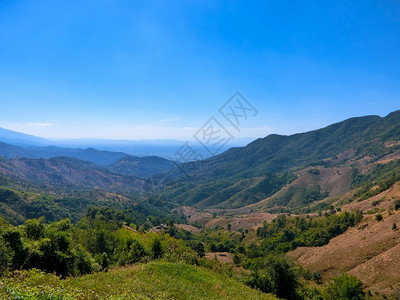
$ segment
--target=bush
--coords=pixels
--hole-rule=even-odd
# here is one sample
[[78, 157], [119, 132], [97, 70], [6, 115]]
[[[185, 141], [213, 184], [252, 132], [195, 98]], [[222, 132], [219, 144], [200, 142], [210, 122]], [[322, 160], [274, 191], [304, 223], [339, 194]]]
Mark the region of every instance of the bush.
[[330, 300], [345, 299], [358, 300], [365, 299], [365, 294], [363, 290], [363, 285], [361, 281], [353, 275], [344, 274], [336, 277], [330, 285], [326, 288], [324, 295], [324, 300]]
[[44, 218], [43, 217], [39, 219], [30, 219], [25, 222], [24, 226], [24, 230], [27, 238], [30, 239], [34, 240], [38, 240], [44, 236], [44, 226], [43, 222]]
[[318, 272], [313, 272], [312, 275], [313, 280], [318, 284], [321, 284], [322, 280], [322, 277], [320, 273]]
[[11, 251], [12, 261], [12, 268], [14, 269], [18, 269], [22, 268], [26, 260], [27, 256], [27, 250], [22, 241], [21, 233], [15, 228], [11, 228], [5, 232], [3, 236], [5, 243]]
[[296, 299], [296, 290], [298, 286], [297, 275], [289, 262], [282, 256], [269, 256], [258, 261], [254, 261], [251, 267], [251, 273], [247, 281], [247, 284], [254, 288], [260, 289], [262, 291], [268, 293], [272, 293], [276, 295], [280, 298], [289, 299]]
[[153, 259], [161, 258], [163, 254], [163, 250], [161, 240], [159, 236], [157, 235], [155, 235], [152, 239], [150, 243], [150, 247], [152, 256]]
[[2, 237], [0, 235], [0, 275], [10, 267], [11, 267], [12, 261], [12, 254], [10, 250], [5, 244], [5, 243]]
[[241, 263], [241, 259], [239, 255], [235, 253], [233, 257], [233, 263], [237, 266], [239, 266]]
[[383, 216], [381, 214], [377, 214], [376, 216], [376, 220], [379, 222], [383, 220]]
[[371, 203], [373, 205], [371, 206], [376, 206], [381, 203], [382, 200], [376, 200]]
[[188, 245], [192, 250], [196, 251], [200, 258], [205, 256], [205, 249], [203, 243], [199, 241], [192, 241], [188, 243]]
[[76, 273], [80, 275], [92, 273], [96, 268], [95, 264], [93, 259], [88, 252], [79, 245], [74, 249], [75, 263]]

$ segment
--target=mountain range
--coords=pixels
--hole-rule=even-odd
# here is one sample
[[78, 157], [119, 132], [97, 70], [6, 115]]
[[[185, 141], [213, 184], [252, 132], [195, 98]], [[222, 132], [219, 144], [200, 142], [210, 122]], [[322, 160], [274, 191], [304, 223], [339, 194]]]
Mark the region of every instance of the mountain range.
[[[158, 156], [169, 159], [181, 160], [177, 152], [181, 146], [185, 144], [186, 141], [161, 139], [157, 140], [121, 140], [99, 139], [86, 138], [74, 139], [47, 139], [6, 129], [0, 127], [0, 142], [23, 148], [23, 155], [33, 158], [47, 158], [55, 156], [74, 155], [74, 157], [84, 159], [90, 158], [92, 156], [76, 154], [76, 152], [81, 152], [86, 149], [94, 149], [112, 152], [118, 152], [134, 156]], [[247, 144], [253, 140], [250, 138], [238, 138], [231, 141], [221, 149], [211, 146], [207, 148], [212, 152], [216, 152], [220, 153], [232, 146], [242, 146]], [[192, 143], [191, 147], [205, 158], [210, 157], [210, 152], [201, 145], [197, 143]], [[14, 149], [15, 153], [11, 151], [6, 153], [12, 157], [21, 156], [21, 150]], [[110, 161], [102, 162], [93, 158], [91, 161], [95, 163], [104, 163], [102, 164], [112, 163]], [[110, 159], [115, 159], [112, 155]]]
[[267, 206], [303, 206], [331, 195], [337, 195], [348, 191], [356, 174], [372, 168], [381, 160], [400, 157], [400, 111], [396, 111], [384, 117], [370, 116], [353, 118], [313, 131], [286, 136], [273, 134], [261, 139], [256, 140], [245, 147], [232, 148], [223, 153], [200, 162], [184, 164], [166, 176], [153, 177], [166, 183], [169, 190], [169, 198], [181, 205], [192, 205], [204, 208], [214, 207], [219, 208], [236, 208], [250, 205], [273, 196], [276, 200], [271, 200]]
[[[353, 118], [313, 131], [286, 136], [273, 134], [261, 139], [256, 140], [244, 147], [233, 147], [221, 154], [201, 161], [186, 163], [177, 166], [171, 161], [158, 157], [134, 157], [121, 152], [105, 151], [93, 149], [66, 148], [50, 146], [17, 146], [4, 143], [0, 143], [0, 155], [5, 157], [1, 162], [0, 169], [3, 176], [37, 185], [50, 187], [99, 188], [110, 191], [129, 192], [137, 190], [144, 178], [151, 176], [151, 195], [158, 197], [154, 184], [169, 192], [167, 202], [204, 208], [236, 208], [250, 206], [254, 209], [300, 208], [330, 197], [340, 195], [355, 187], [357, 176], [375, 169], [380, 161], [391, 160], [400, 156], [400, 111], [396, 111], [384, 117], [370, 116]], [[41, 138], [28, 137], [36, 142]], [[379, 177], [385, 176], [381, 171]]]

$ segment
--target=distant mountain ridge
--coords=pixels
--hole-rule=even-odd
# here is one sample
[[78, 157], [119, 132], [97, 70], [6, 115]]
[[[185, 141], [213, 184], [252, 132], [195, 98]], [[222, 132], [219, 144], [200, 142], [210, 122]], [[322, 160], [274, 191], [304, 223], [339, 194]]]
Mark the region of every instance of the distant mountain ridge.
[[39, 137], [10, 130], [6, 129], [0, 127], [0, 141], [11, 144], [16, 145], [38, 145], [36, 146], [50, 145], [51, 143], [49, 140]]
[[[74, 139], [47, 139], [13, 131], [8, 129], [0, 128], [0, 141], [7, 144], [35, 150], [29, 157], [34, 158], [46, 158], [59, 155], [69, 155], [60, 151], [67, 148], [70, 152], [74, 149], [88, 149], [92, 148], [100, 151], [119, 152], [134, 156], [156, 156], [176, 160], [182, 160], [177, 153], [178, 149], [186, 142], [183, 140], [170, 140], [166, 139], [150, 140], [123, 140], [86, 138]], [[245, 145], [252, 141], [252, 138], [238, 138], [231, 141], [221, 149], [218, 150], [219, 153], [233, 146]], [[190, 145], [194, 150], [198, 152], [205, 158], [210, 157], [210, 153], [199, 143], [194, 142]], [[219, 148], [210, 146], [211, 149], [216, 151]], [[49, 147], [47, 150], [44, 147]]]
[[137, 157], [128, 155], [122, 152], [118, 152], [99, 150], [91, 148], [84, 149], [76, 148], [64, 148], [52, 146], [46, 146], [42, 147], [36, 146], [16, 146], [0, 142], [0, 156], [2, 156], [10, 159], [19, 158], [26, 158], [37, 159], [41, 158], [46, 159], [56, 157], [69, 157], [93, 163], [117, 174], [134, 176], [145, 177], [155, 173], [166, 172], [175, 166], [170, 160], [154, 156], [144, 157]]
[[140, 190], [142, 185], [142, 179], [132, 176], [117, 174], [96, 165], [92, 163], [69, 157], [53, 157], [55, 158], [43, 159], [19, 158], [0, 160], [0, 172], [1, 176], [43, 188], [52, 189], [102, 189], [106, 191], [125, 192], [130, 192]]
[[25, 157], [28, 158], [48, 158], [60, 156], [67, 156], [76, 158], [94, 163], [100, 165], [107, 165], [111, 164], [127, 154], [126, 153], [99, 150], [91, 148], [84, 149], [78, 148], [64, 148], [53, 146], [17, 146], [4, 143], [0, 142], [0, 156], [3, 156], [7, 158]]

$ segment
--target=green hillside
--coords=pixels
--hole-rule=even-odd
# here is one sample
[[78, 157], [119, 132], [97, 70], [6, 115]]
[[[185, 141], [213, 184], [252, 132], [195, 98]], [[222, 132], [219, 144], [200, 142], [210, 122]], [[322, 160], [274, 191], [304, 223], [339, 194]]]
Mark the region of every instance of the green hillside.
[[34, 186], [39, 189], [54, 190], [58, 191], [63, 190], [74, 190], [99, 188], [108, 191], [120, 191], [129, 192], [140, 189], [143, 180], [135, 176], [120, 175], [89, 162], [70, 157], [53, 157], [55, 158], [43, 159], [20, 158], [10, 159], [0, 159], [0, 173], [5, 177]]
[[150, 263], [123, 268], [112, 269], [108, 272], [103, 272], [62, 280], [55, 276], [35, 271], [17, 272], [14, 277], [2, 280], [0, 284], [0, 298], [19, 299], [51, 299], [180, 299], [184, 300], [189, 299], [277, 299], [276, 297], [257, 291], [234, 279], [201, 267], [197, 267], [180, 263], [154, 262]]
[[[388, 146], [389, 142], [400, 141], [400, 111], [396, 111], [383, 118], [378, 116], [368, 116], [349, 119], [318, 130], [288, 136], [272, 135], [257, 140], [242, 148], [233, 148], [219, 155], [198, 163], [184, 165], [162, 182], [167, 182], [168, 197], [171, 201], [184, 205], [194, 205], [199, 207], [236, 208], [255, 203], [274, 194], [297, 178], [296, 171], [311, 166], [317, 166], [324, 168], [351, 166], [355, 172], [362, 166], [369, 165], [382, 158], [391, 154], [399, 153], [400, 146], [398, 143]], [[319, 186], [312, 186], [313, 193], [306, 202], [297, 200], [293, 202], [290, 195], [280, 195], [282, 201], [277, 201], [277, 205], [285, 205], [290, 202], [299, 206], [322, 199], [328, 195], [325, 191], [319, 191]], [[295, 192], [297, 198], [303, 198], [308, 195], [306, 190]], [[196, 174], [190, 171], [196, 169]]]
[[141, 157], [137, 157], [126, 155], [109, 165], [107, 169], [115, 173], [123, 175], [127, 175], [136, 176], [144, 178], [154, 173], [167, 172], [174, 167], [173, 162], [164, 158], [153, 156]]

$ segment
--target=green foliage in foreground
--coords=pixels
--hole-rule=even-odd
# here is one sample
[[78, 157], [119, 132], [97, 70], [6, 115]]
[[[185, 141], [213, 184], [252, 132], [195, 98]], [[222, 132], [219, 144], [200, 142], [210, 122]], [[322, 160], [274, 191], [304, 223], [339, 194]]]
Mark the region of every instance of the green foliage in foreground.
[[[358, 223], [362, 217], [362, 213], [327, 214], [321, 217], [307, 218], [280, 216], [269, 224], [265, 223], [256, 233], [240, 230], [240, 232], [228, 231], [219, 228], [203, 230], [200, 234], [195, 235], [169, 224], [164, 231], [157, 233], [146, 231], [144, 227], [133, 224], [126, 226], [127, 214], [108, 208], [100, 208], [92, 207], [79, 222], [73, 224], [67, 219], [57, 222], [46, 224], [43, 219], [29, 219], [21, 226], [13, 226], [0, 218], [0, 273], [7, 274], [0, 279], [4, 293], [16, 295], [14, 299], [91, 299], [90, 297], [117, 299], [158, 299], [184, 299], [193, 294], [193, 299], [233, 299], [247, 296], [240, 293], [247, 290], [235, 291], [241, 286], [252, 288], [287, 299], [301, 299], [306, 298], [321, 299], [322, 293], [317, 290], [311, 290], [302, 282], [311, 280], [320, 285], [321, 277], [308, 275], [293, 262], [285, 258], [284, 253], [299, 246], [319, 246], [325, 244], [332, 238]], [[204, 258], [206, 249], [211, 252], [226, 251], [234, 254], [233, 258], [236, 269], [230, 264], [222, 264], [217, 260]], [[46, 275], [35, 269], [58, 275], [62, 280], [54, 275]], [[235, 288], [223, 287], [230, 281]], [[255, 293], [250, 299], [255, 299], [262, 294]], [[114, 269], [122, 266], [130, 266], [125, 269]], [[245, 237], [250, 233], [250, 241]], [[149, 282], [154, 283], [151, 290]]]
[[272, 293], [276, 295], [280, 298], [289, 299], [296, 299], [297, 295], [296, 291], [298, 284], [297, 275], [290, 263], [283, 257], [268, 256], [263, 258], [252, 261], [250, 268], [252, 271], [247, 283], [251, 286], [257, 288], [266, 293]]
[[182, 261], [190, 263], [195, 263], [199, 257], [197, 253], [189, 247], [185, 246], [181, 240], [173, 239], [168, 233], [161, 236], [154, 233], [146, 232], [141, 228], [135, 229], [124, 224], [125, 215], [108, 208], [91, 208], [86, 214], [84, 218], [74, 225], [68, 219], [48, 224], [44, 223], [43, 218], [27, 220], [22, 226], [14, 226], [0, 219], [0, 273], [8, 270], [29, 269], [35, 268], [62, 276], [81, 275], [106, 269], [112, 266], [118, 266], [148, 261], [152, 259], [165, 258], [171, 261]]
[[43, 273], [37, 270], [15, 272], [12, 276], [2, 278], [0, 285], [0, 299], [108, 299], [276, 299], [275, 297], [255, 290], [236, 280], [227, 276], [218, 274], [210, 270], [203, 268], [180, 263], [171, 263], [159, 261], [125, 268], [119, 268], [84, 276], [62, 280], [53, 275]]
[[363, 285], [361, 281], [354, 276], [346, 274], [344, 274], [336, 277], [333, 281], [328, 287], [325, 291], [324, 295], [324, 299], [329, 300], [343, 299], [360, 300], [365, 299], [365, 294], [363, 291]]

